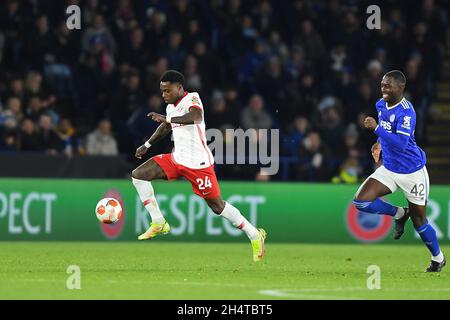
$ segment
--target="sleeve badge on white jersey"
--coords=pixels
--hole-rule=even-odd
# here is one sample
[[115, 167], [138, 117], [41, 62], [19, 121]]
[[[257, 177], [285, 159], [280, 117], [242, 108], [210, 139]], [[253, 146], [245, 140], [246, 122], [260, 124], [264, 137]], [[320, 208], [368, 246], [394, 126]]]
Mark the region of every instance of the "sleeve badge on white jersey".
[[191, 99], [192, 104], [196, 105], [200, 105], [200, 102], [197, 96], [193, 96]]

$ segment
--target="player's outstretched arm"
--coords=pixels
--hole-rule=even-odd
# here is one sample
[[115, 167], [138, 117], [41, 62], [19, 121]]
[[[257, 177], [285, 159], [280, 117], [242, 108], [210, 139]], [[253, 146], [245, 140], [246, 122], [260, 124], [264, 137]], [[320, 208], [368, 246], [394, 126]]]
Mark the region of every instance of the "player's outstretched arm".
[[153, 134], [146, 142], [146, 143], [137, 148], [135, 155], [135, 157], [141, 159], [142, 157], [147, 151], [151, 145], [155, 143], [159, 140], [164, 137], [172, 130], [170, 124], [166, 122], [162, 122], [161, 124]]
[[383, 127], [378, 125], [375, 119], [371, 117], [366, 117], [365, 121], [364, 123], [366, 128], [370, 130], [373, 130], [376, 135], [381, 138], [388, 142], [388, 143], [401, 150], [405, 150], [408, 140], [408, 136], [404, 134], [394, 133], [387, 132]]
[[202, 120], [202, 110], [198, 108], [191, 107], [190, 111], [184, 115], [170, 118], [166, 116], [152, 112], [148, 114], [148, 117], [150, 117], [155, 121], [165, 123], [163, 122], [170, 123], [183, 124], [187, 125], [191, 124], [200, 123]]

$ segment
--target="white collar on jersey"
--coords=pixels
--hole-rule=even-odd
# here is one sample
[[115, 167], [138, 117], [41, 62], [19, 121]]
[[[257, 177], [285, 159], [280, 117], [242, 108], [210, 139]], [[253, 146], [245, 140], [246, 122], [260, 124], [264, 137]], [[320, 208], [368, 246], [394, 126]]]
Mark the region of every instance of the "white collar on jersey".
[[398, 103], [390, 107], [389, 107], [387, 102], [385, 102], [386, 109], [389, 110], [393, 109], [394, 108], [400, 104], [404, 101], [407, 100], [403, 97]]

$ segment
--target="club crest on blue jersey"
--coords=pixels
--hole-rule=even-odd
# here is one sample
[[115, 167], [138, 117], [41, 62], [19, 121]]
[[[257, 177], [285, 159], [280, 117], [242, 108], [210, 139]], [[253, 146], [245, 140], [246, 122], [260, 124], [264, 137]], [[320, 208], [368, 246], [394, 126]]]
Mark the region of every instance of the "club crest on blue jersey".
[[385, 168], [395, 173], [406, 174], [414, 172], [421, 169], [426, 163], [426, 157], [425, 153], [416, 143], [414, 134], [416, 123], [416, 114], [411, 102], [402, 97], [402, 100], [396, 104], [389, 107], [387, 103], [382, 99], [378, 100], [376, 104], [376, 108], [378, 115], [378, 121], [379, 125], [374, 132], [378, 135], [378, 140], [381, 144], [381, 148], [383, 151], [383, 164]]

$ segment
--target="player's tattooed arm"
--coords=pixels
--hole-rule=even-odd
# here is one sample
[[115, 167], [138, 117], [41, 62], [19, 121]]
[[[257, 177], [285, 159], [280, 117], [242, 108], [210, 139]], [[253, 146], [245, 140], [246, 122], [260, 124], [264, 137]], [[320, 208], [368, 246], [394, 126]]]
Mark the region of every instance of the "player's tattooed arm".
[[203, 111], [198, 108], [191, 108], [189, 112], [186, 114], [182, 116], [173, 117], [169, 119], [169, 118], [163, 115], [152, 112], [148, 114], [148, 117], [151, 117], [153, 121], [165, 123], [187, 124], [191, 124], [200, 123], [202, 120], [202, 112]]
[[156, 130], [149, 139], [148, 141], [150, 144], [154, 144], [155, 143], [159, 140], [164, 137], [169, 133], [170, 133], [172, 129], [170, 124], [166, 122], [162, 122]]
[[192, 124], [201, 123], [202, 119], [202, 112], [203, 111], [198, 108], [191, 108], [189, 112], [186, 114], [182, 116], [176, 117], [171, 118], [171, 123], [184, 124]]
[[137, 148], [135, 155], [135, 157], [141, 159], [142, 157], [147, 151], [151, 145], [155, 143], [159, 140], [164, 137], [172, 130], [170, 124], [166, 122], [162, 122], [161, 124], [146, 143]]

